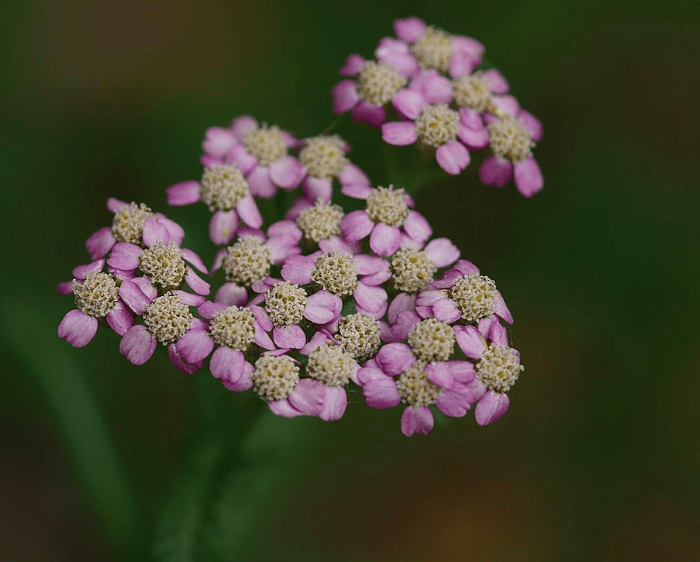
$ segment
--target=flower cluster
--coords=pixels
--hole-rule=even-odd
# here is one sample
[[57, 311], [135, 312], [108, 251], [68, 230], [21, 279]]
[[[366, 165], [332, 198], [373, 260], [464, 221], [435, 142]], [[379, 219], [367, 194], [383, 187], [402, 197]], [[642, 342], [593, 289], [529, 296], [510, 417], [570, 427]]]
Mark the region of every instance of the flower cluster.
[[509, 93], [509, 84], [498, 70], [486, 67], [483, 62], [484, 46], [473, 38], [452, 34], [428, 25], [419, 18], [411, 17], [394, 21], [395, 37], [382, 38], [374, 52], [375, 60], [366, 60], [358, 54], [349, 55], [339, 73], [345, 78], [332, 89], [333, 109], [336, 114], [350, 112], [353, 119], [381, 129], [383, 141], [398, 146], [417, 144], [423, 149], [433, 151], [438, 164], [449, 174], [458, 175], [471, 163], [471, 153], [488, 149], [491, 154], [483, 161], [478, 174], [483, 184], [505, 186], [513, 178], [519, 192], [528, 198], [543, 188], [543, 176], [531, 151], [542, 136], [542, 125], [532, 114], [520, 108], [519, 101]]
[[[436, 235], [402, 185], [379, 186], [346, 157], [350, 146], [338, 135], [321, 135], [300, 140], [285, 130], [245, 116], [234, 119], [229, 128], [209, 127], [202, 142], [202, 179], [175, 184], [167, 189], [167, 200], [174, 207], [204, 202], [212, 213], [208, 231], [215, 246], [209, 268], [197, 254], [183, 246], [185, 231], [174, 221], [142, 204], [108, 200], [113, 222], [90, 236], [85, 245], [92, 262], [74, 268], [72, 280], [58, 285], [59, 294], [72, 294], [76, 305], [61, 321], [57, 333], [75, 347], [87, 346], [103, 323], [121, 336], [119, 350], [134, 366], [147, 362], [161, 342], [174, 366], [189, 375], [204, 369], [230, 391], [256, 393], [277, 416], [316, 416], [326, 421], [340, 419], [347, 410], [348, 394], [362, 396], [369, 407], [379, 409], [402, 407], [401, 430], [406, 436], [431, 432], [434, 412], [462, 418], [473, 408], [478, 425], [494, 423], [508, 411], [510, 390], [523, 370], [518, 352], [509, 345], [505, 326], [514, 321], [494, 281], [466, 259], [449, 239]], [[354, 118], [383, 128], [384, 137], [402, 145], [408, 137], [435, 148], [438, 161], [449, 173], [461, 169], [468, 147], [491, 145], [494, 155], [483, 164], [481, 176], [505, 178], [504, 161], [514, 165], [517, 185], [534, 138], [525, 130], [536, 121], [514, 107], [498, 71], [477, 71], [484, 48], [473, 39], [448, 34], [411, 18], [395, 22], [396, 37], [381, 40], [374, 62], [351, 56], [341, 73], [358, 78], [343, 82], [335, 88], [336, 110], [350, 110]], [[279, 216], [264, 216], [258, 209], [259, 200], [274, 198]], [[385, 123], [389, 102], [403, 120]], [[287, 192], [296, 194], [290, 205]]]

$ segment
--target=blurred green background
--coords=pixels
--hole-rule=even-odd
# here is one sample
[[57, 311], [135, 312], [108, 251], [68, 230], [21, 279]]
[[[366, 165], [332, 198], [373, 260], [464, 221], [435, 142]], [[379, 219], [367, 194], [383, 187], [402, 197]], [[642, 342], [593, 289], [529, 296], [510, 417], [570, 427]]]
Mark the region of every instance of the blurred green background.
[[[4, 0], [0, 7], [0, 64], [3, 275], [0, 396], [0, 561], [139, 560], [143, 559], [372, 562], [698, 560], [700, 528], [699, 339], [696, 333], [700, 186], [697, 179], [699, 58], [698, 3], [641, 1], [524, 2], [304, 1], [117, 3]], [[255, 398], [229, 395], [202, 371], [191, 378], [172, 369], [163, 353], [145, 367], [133, 368], [118, 354], [118, 338], [103, 331], [89, 347], [76, 351], [56, 337], [56, 326], [72, 303], [55, 295], [55, 283], [70, 279], [72, 266], [86, 261], [83, 239], [111, 219], [103, 206], [108, 195], [165, 209], [164, 188], [177, 181], [199, 177], [199, 145], [205, 128], [246, 112], [309, 137], [331, 122], [329, 91], [347, 53], [369, 55], [396, 18], [411, 14], [485, 42], [488, 60], [502, 70], [522, 104], [542, 119], [546, 135], [535, 151], [545, 175], [545, 191], [526, 201], [511, 187], [501, 190], [481, 186], [472, 175], [441, 181], [418, 197], [419, 208], [500, 286], [516, 319], [511, 335], [527, 366], [506, 417], [494, 426], [478, 429], [471, 416], [439, 426], [429, 437], [403, 438], [398, 413], [369, 411], [356, 393], [342, 421], [260, 419], [252, 440], [239, 446], [240, 418]], [[380, 182], [386, 180], [376, 133], [347, 121], [337, 131], [353, 143], [352, 158]], [[187, 227], [190, 244], [209, 258], [205, 211], [167, 210]]]

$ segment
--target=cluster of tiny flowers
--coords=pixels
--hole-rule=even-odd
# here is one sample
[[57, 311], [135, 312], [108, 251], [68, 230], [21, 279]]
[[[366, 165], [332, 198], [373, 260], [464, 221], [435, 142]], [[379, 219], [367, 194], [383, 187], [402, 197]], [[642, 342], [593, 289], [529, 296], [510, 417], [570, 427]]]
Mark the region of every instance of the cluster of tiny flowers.
[[[174, 366], [189, 375], [200, 371], [219, 380], [227, 391], [254, 393], [274, 413], [282, 417], [315, 416], [326, 421], [341, 419], [348, 408], [348, 395], [360, 397], [373, 409], [401, 408], [401, 431], [407, 436], [430, 433], [436, 412], [449, 417], [465, 417], [471, 410], [478, 425], [492, 424], [507, 412], [510, 392], [523, 369], [518, 351], [509, 345], [505, 326], [514, 322], [496, 283], [465, 259], [449, 238], [437, 237], [402, 185], [375, 185], [347, 156], [350, 146], [338, 135], [319, 135], [301, 140], [277, 126], [240, 116], [227, 127], [209, 127], [202, 145], [202, 179], [174, 184], [165, 193], [172, 207], [202, 202], [210, 210], [209, 235], [215, 246], [210, 267], [183, 243], [185, 231], [175, 222], [144, 204], [108, 200], [112, 223], [95, 232], [85, 243], [91, 262], [73, 269], [73, 279], [58, 285], [59, 294], [73, 294], [75, 305], [60, 322], [57, 334], [76, 348], [89, 344], [102, 324], [120, 335], [119, 351], [135, 366], [147, 362], [161, 342]], [[354, 119], [383, 127], [385, 138], [401, 139], [410, 126], [413, 140], [436, 149], [438, 161], [448, 172], [463, 168], [460, 163], [478, 135], [492, 149], [498, 166], [507, 161], [515, 167], [516, 182], [536, 140], [527, 127], [533, 123], [509, 106], [502, 77], [495, 71], [477, 71], [484, 48], [472, 38], [451, 35], [413, 18], [395, 21], [396, 38], [382, 39], [373, 62], [352, 55], [340, 73], [357, 78], [343, 82], [335, 88], [336, 110], [351, 111]], [[277, 216], [263, 215], [258, 208], [261, 199], [274, 199]], [[399, 123], [386, 123], [386, 112], [392, 108], [404, 119]]]
[[485, 67], [483, 60], [484, 46], [473, 38], [452, 34], [427, 24], [418, 17], [394, 20], [395, 37], [385, 37], [379, 41], [372, 60], [366, 60], [359, 54], [349, 55], [339, 73], [344, 78], [332, 89], [333, 111], [339, 114], [349, 112], [354, 120], [381, 129], [384, 142], [399, 146], [415, 144], [427, 150], [433, 150], [438, 164], [447, 174], [458, 175], [470, 164], [472, 152], [487, 150], [491, 153], [482, 163], [478, 174], [483, 184], [503, 187], [513, 178], [519, 192], [528, 198], [543, 188], [543, 178], [532, 151], [542, 136], [542, 125], [532, 114], [522, 109], [516, 98], [509, 94], [509, 84], [498, 70]]

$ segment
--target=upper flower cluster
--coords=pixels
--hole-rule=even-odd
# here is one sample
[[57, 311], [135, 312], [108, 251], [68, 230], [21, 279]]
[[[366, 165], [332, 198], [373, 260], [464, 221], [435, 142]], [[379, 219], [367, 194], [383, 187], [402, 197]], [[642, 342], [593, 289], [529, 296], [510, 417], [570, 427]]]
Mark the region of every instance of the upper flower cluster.
[[381, 128], [383, 141], [393, 145], [408, 145], [416, 143], [421, 147], [435, 151], [436, 162], [449, 174], [458, 175], [470, 164], [472, 152], [488, 149], [491, 154], [481, 165], [479, 176], [483, 183], [503, 187], [514, 177], [517, 189], [528, 198], [543, 188], [543, 177], [531, 151], [542, 136], [542, 125], [532, 114], [520, 108], [518, 100], [509, 94], [509, 84], [499, 71], [483, 64], [484, 45], [467, 36], [453, 35], [429, 25], [419, 18], [411, 17], [394, 21], [395, 37], [382, 38], [375, 51], [375, 60], [366, 60], [359, 54], [350, 55], [339, 73], [345, 78], [332, 89], [333, 109], [335, 113], [350, 112], [353, 120]]

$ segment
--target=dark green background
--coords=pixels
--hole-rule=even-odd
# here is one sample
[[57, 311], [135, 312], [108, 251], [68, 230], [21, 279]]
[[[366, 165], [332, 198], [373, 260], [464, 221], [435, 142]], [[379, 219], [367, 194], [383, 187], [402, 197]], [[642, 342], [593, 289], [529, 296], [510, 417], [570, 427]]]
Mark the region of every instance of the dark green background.
[[[698, 282], [698, 63], [699, 11], [688, 2], [595, 1], [481, 2], [316, 1], [194, 2], [45, 2], [3, 2], [0, 15], [1, 64], [2, 270], [0, 412], [0, 561], [143, 560], [169, 530], [156, 531], [162, 505], [189, 505], [195, 515], [182, 544], [161, 546], [160, 552], [199, 552], [199, 542], [216, 545], [195, 560], [490, 561], [690, 560], [699, 556], [700, 504]], [[399, 411], [371, 412], [354, 393], [347, 415], [339, 423], [263, 418], [255, 432], [267, 465], [227, 457], [226, 442], [234, 442], [239, 413], [254, 397], [231, 397], [203, 372], [190, 378], [174, 370], [163, 355], [136, 369], [119, 356], [117, 337], [102, 331], [90, 347], [77, 351], [56, 338], [56, 325], [72, 303], [53, 292], [76, 264], [86, 262], [83, 239], [111, 219], [103, 206], [109, 195], [165, 208], [164, 188], [174, 182], [199, 176], [199, 144], [205, 128], [246, 112], [307, 137], [331, 122], [329, 92], [347, 53], [370, 55], [379, 38], [390, 33], [392, 19], [414, 13], [447, 30], [471, 35], [485, 42], [488, 60], [503, 71], [522, 104], [542, 119], [546, 135], [535, 151], [545, 175], [545, 191], [526, 201], [511, 187], [501, 190], [481, 186], [472, 175], [442, 181], [419, 196], [418, 207], [500, 286], [517, 321], [511, 333], [526, 366], [507, 417], [492, 427], [478, 428], [471, 417], [437, 427], [429, 437], [404, 438], [399, 432]], [[386, 181], [377, 134], [347, 121], [337, 131], [353, 142], [353, 159], [379, 181]], [[208, 257], [205, 210], [168, 211], [186, 225], [191, 245]], [[210, 442], [198, 419], [203, 408], [218, 436]], [[180, 499], [166, 500], [172, 489], [184, 490]]]

